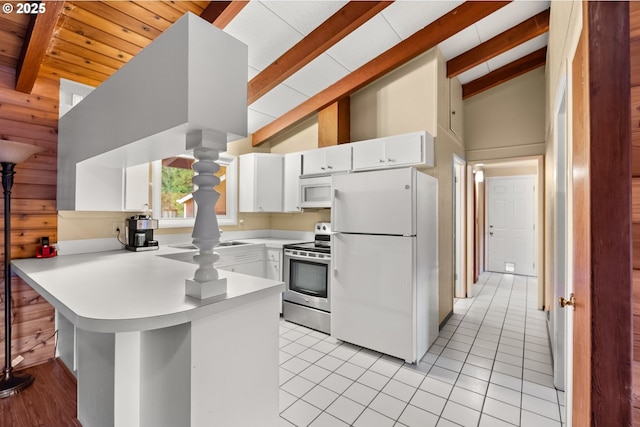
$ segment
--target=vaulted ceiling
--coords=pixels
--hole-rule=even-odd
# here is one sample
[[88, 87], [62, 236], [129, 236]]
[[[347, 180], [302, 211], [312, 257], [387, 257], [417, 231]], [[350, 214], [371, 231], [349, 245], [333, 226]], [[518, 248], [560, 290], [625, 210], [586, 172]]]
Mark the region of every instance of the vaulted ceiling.
[[248, 119], [255, 146], [300, 120], [348, 96], [369, 83], [435, 46], [439, 47], [447, 63], [447, 76], [459, 79], [463, 85], [463, 97], [469, 97], [545, 64], [549, 14], [549, 1], [486, 2], [398, 0], [394, 2], [330, 0], [286, 1], [266, 0], [236, 1], [42, 1], [46, 13], [30, 14], [16, 13], [22, 2], [9, 1], [14, 11], [0, 14], [0, 66], [16, 69], [16, 90], [29, 93], [37, 79], [68, 79], [94, 86], [103, 82], [186, 12], [197, 14], [249, 46]]

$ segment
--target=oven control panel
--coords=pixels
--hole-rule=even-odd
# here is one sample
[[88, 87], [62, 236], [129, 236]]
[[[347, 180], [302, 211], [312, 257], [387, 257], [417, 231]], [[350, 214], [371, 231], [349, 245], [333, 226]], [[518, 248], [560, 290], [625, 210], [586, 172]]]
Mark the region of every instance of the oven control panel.
[[307, 251], [303, 250], [289, 249], [285, 249], [283, 254], [299, 257], [303, 257], [307, 258], [316, 259], [330, 260], [330, 254], [318, 252]]
[[328, 235], [332, 234], [331, 233], [331, 223], [329, 222], [319, 222], [315, 224], [314, 230], [315, 234]]

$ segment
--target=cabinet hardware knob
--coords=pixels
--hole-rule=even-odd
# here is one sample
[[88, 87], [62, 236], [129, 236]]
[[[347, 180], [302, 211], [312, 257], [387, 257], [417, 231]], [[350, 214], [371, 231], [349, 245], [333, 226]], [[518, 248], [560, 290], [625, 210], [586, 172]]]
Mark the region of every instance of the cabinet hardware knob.
[[321, 167], [321, 170], [326, 170], [326, 168], [325, 167]]
[[454, 110], [450, 113], [453, 115], [457, 114], [456, 113], [456, 111]]
[[394, 162], [397, 160], [389, 158], [388, 157], [387, 162]]
[[327, 167], [328, 169], [332, 169], [333, 167], [329, 165]]
[[572, 292], [569, 299], [568, 300], [563, 297], [559, 297], [558, 301], [560, 306], [563, 308], [567, 306], [572, 306], [575, 311], [576, 303], [575, 296]]
[[385, 160], [384, 159], [380, 159], [379, 162], [380, 163], [385, 163]]

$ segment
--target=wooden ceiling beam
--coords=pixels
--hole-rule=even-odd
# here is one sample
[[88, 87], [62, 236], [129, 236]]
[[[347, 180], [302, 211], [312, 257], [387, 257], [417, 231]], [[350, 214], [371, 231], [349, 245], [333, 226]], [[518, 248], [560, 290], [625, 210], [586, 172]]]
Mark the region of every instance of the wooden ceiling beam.
[[462, 86], [463, 92], [463, 100], [480, 93], [537, 68], [546, 64], [546, 54], [547, 48], [545, 47], [502, 67], [484, 76], [470, 82]]
[[437, 45], [443, 41], [506, 5], [510, 1], [494, 2], [485, 2], [467, 1], [412, 35], [343, 78], [267, 125], [256, 131], [252, 136], [252, 146], [258, 146], [274, 135], [332, 103], [354, 92]]
[[318, 147], [327, 147], [350, 142], [350, 98], [346, 97], [331, 104], [318, 112]]
[[33, 15], [29, 27], [28, 27], [22, 52], [17, 65], [16, 82], [16, 90], [25, 93], [31, 93], [38, 75], [40, 68], [56, 26], [59, 17], [64, 5], [64, 1], [47, 1], [40, 3], [44, 6], [45, 12]]
[[463, 53], [447, 62], [447, 77], [452, 78], [517, 46], [549, 31], [549, 19], [550, 11], [547, 9], [509, 29], [487, 41]]
[[200, 15], [200, 17], [211, 23], [219, 29], [224, 29], [249, 2], [242, 0], [234, 0], [232, 1], [211, 1], [208, 6], [204, 9]]
[[309, 63], [388, 6], [393, 2], [389, 1], [351, 1], [344, 6], [266, 68], [252, 79], [248, 85], [248, 105], [253, 103], [272, 89]]

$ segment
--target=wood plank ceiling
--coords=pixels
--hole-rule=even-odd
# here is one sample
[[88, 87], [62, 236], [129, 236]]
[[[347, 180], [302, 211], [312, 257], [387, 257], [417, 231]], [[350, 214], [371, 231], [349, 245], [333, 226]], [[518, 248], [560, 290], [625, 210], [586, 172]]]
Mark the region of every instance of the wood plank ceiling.
[[460, 78], [465, 99], [546, 63], [546, 36], [549, 26], [549, 1], [521, 2], [397, 1], [236, 1], [44, 1], [46, 13], [30, 15], [15, 13], [20, 2], [10, 1], [15, 11], [0, 14], [0, 66], [16, 70], [16, 90], [29, 93], [37, 79], [68, 79], [95, 87], [103, 82], [184, 14], [191, 11], [249, 45], [249, 80], [248, 85], [249, 127], [255, 146], [302, 119], [347, 96], [393, 69], [437, 45], [447, 61], [448, 76]]

